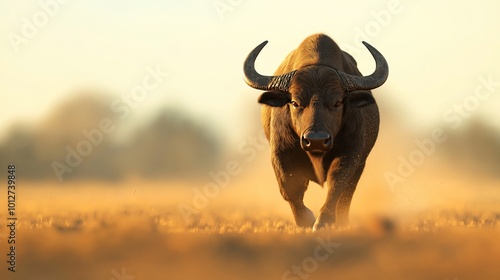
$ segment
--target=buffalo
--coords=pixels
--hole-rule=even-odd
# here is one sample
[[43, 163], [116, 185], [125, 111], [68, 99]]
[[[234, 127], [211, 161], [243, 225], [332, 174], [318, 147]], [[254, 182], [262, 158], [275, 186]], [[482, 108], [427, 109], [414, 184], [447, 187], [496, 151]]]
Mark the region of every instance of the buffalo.
[[[382, 86], [388, 77], [388, 65], [382, 54], [366, 42], [362, 42], [372, 55], [376, 63], [375, 71], [370, 76], [362, 76], [353, 57], [342, 50], [331, 38], [324, 34], [316, 34], [308, 37], [294, 50], [285, 59], [272, 76], [261, 75], [255, 69], [255, 60], [268, 41], [265, 41], [251, 51], [244, 62], [244, 80], [250, 87], [264, 91], [257, 100], [263, 105], [261, 111], [261, 120], [266, 137], [270, 144], [272, 164], [282, 197], [289, 203], [297, 226], [319, 230], [329, 225], [344, 226], [349, 223], [349, 211], [352, 198], [365, 165], [366, 160], [377, 138], [379, 129], [379, 116], [378, 107], [370, 90]], [[322, 185], [327, 184], [327, 197], [317, 219], [311, 210], [304, 205], [303, 198], [310, 180]]]

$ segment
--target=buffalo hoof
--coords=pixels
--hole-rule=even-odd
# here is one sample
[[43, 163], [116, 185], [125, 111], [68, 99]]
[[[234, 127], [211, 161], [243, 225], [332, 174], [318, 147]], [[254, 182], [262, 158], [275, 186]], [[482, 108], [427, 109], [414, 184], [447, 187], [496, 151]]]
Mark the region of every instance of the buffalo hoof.
[[306, 208], [298, 215], [295, 218], [296, 223], [299, 227], [306, 228], [311, 228], [315, 222], [315, 217], [313, 213], [310, 209]]
[[327, 224], [315, 222], [313, 226], [313, 232], [319, 231], [324, 229], [331, 224]]
[[313, 231], [318, 231], [323, 229], [333, 224], [334, 222], [334, 216], [330, 214], [326, 213], [320, 213], [319, 217], [318, 218], [315, 222], [313, 226]]

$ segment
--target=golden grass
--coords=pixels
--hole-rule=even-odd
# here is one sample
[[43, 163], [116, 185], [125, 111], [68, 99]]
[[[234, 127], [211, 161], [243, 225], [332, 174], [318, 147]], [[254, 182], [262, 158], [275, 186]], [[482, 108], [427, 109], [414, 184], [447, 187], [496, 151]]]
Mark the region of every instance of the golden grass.
[[[211, 199], [207, 207], [186, 221], [179, 212], [179, 203], [191, 204], [193, 188], [203, 188], [203, 183], [172, 182], [168, 184], [136, 181], [118, 185], [98, 183], [83, 183], [54, 187], [49, 184], [25, 184], [19, 186], [18, 217], [18, 260], [16, 273], [7, 272], [5, 261], [0, 272], [1, 279], [118, 279], [114, 273], [121, 274], [124, 267], [126, 274], [139, 279], [498, 279], [500, 271], [497, 267], [500, 256], [500, 209], [498, 183], [491, 182], [479, 192], [457, 187], [438, 199], [424, 199], [429, 190], [417, 190], [420, 198], [411, 193], [411, 189], [401, 189], [393, 193], [369, 189], [360, 184], [352, 210], [352, 225], [348, 228], [333, 228], [317, 233], [298, 228], [294, 224], [288, 206], [280, 197], [276, 188], [256, 184], [261, 178], [236, 178], [218, 196]], [[320, 207], [325, 190], [312, 185], [306, 201], [315, 212]], [[314, 259], [314, 252], [321, 242], [331, 242], [339, 245], [323, 260]], [[301, 274], [285, 273], [301, 268]], [[5, 252], [5, 243], [0, 243], [0, 249]], [[1, 213], [0, 219], [5, 220], [5, 214]]]

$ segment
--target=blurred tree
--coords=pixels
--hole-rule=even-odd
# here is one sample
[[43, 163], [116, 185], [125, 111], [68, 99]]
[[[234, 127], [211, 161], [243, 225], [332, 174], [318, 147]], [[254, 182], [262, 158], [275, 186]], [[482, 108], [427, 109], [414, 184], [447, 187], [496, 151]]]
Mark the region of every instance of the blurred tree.
[[471, 173], [474, 173], [491, 176], [500, 177], [500, 133], [496, 130], [488, 125], [483, 121], [476, 118], [467, 122], [464, 127], [455, 130], [447, 129], [447, 133], [448, 137], [446, 141], [443, 145], [443, 150], [445, 154], [454, 166], [467, 170]]
[[[212, 133], [180, 111], [171, 109], [162, 110], [156, 118], [142, 129], [136, 131], [128, 145], [120, 146], [113, 144], [117, 135], [114, 131], [118, 125], [128, 125], [117, 118], [117, 114], [111, 111], [112, 98], [106, 95], [89, 92], [82, 92], [58, 106], [49, 116], [34, 127], [19, 125], [14, 126], [0, 145], [0, 158], [3, 164], [16, 163], [23, 178], [34, 179], [58, 179], [54, 166], [55, 161], [62, 179], [98, 179], [113, 180], [137, 175], [144, 178], [157, 178], [190, 177], [198, 175], [203, 171], [207, 171], [218, 159], [218, 143]], [[108, 131], [101, 130], [103, 120], [112, 128]]]
[[159, 114], [152, 122], [145, 127], [139, 130], [130, 144], [130, 152], [124, 154], [130, 157], [133, 170], [139, 172], [142, 176], [150, 178], [181, 177], [194, 177], [202, 175], [206, 175], [207, 171], [214, 166], [219, 159], [219, 146], [213, 134], [206, 127], [192, 120], [179, 110], [173, 109], [164, 109]]
[[[99, 128], [100, 122], [104, 119], [112, 120], [113, 114], [110, 109], [110, 98], [106, 95], [89, 92], [80, 92], [74, 97], [62, 103], [45, 119], [31, 128], [21, 125], [13, 126], [5, 141], [0, 144], [0, 154], [3, 161], [16, 163], [22, 173], [23, 178], [36, 179], [57, 179], [53, 165], [54, 161], [68, 169], [60, 175], [63, 180], [80, 178], [99, 179], [115, 179], [119, 177], [119, 171], [110, 156], [113, 152], [110, 136], [105, 133], [95, 134]], [[68, 155], [70, 150], [78, 153], [79, 148], [89, 154], [76, 155], [82, 159], [78, 166], [70, 166], [67, 162]], [[94, 134], [91, 140], [84, 133]]]
[[[23, 177], [25, 176], [29, 178], [42, 178], [46, 174], [48, 170], [43, 170], [41, 161], [37, 156], [35, 149], [35, 141], [34, 131], [26, 125], [17, 123], [13, 125], [8, 133], [8, 135], [0, 147], [0, 157], [3, 166], [10, 164], [14, 164], [17, 166], [22, 166], [22, 169], [19, 169]], [[2, 174], [2, 179], [6, 175]]]

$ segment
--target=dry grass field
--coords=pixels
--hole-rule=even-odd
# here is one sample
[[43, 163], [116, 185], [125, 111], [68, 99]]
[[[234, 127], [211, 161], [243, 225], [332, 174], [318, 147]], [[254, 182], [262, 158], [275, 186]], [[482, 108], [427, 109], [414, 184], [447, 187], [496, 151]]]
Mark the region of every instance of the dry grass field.
[[[368, 171], [360, 183], [351, 210], [351, 227], [342, 229], [332, 228], [321, 232], [299, 229], [294, 224], [288, 206], [281, 198], [273, 180], [271, 171], [265, 163], [259, 170], [249, 170], [239, 177], [233, 178], [230, 184], [209, 200], [206, 206], [185, 220], [179, 209], [179, 205], [192, 205], [194, 187], [202, 190], [204, 183], [129, 181], [121, 184], [90, 183], [68, 184], [56, 187], [49, 183], [33, 183], [20, 181], [18, 195], [17, 264], [15, 273], [7, 271], [6, 261], [2, 261], [1, 279], [46, 280], [67, 279], [146, 280], [159, 279], [500, 279], [500, 202], [499, 181], [436, 180], [441, 184], [455, 185], [454, 188], [397, 189], [393, 192]], [[326, 190], [311, 184], [305, 202], [317, 214]], [[1, 229], [1, 243], [2, 259], [6, 258], [5, 230]], [[431, 173], [413, 175], [422, 182], [431, 182]], [[6, 221], [4, 211], [0, 219]]]
[[[500, 280], [500, 1], [430, 1], [396, 0], [360, 1], [247, 1], [230, 0], [146, 1], [85, 1], [37, 0], [0, 2], [0, 204], [0, 280], [361, 280]], [[352, 201], [348, 227], [331, 226], [316, 232], [296, 226], [288, 203], [282, 199], [271, 164], [271, 148], [261, 124], [261, 104], [269, 94], [249, 85], [247, 58], [256, 56], [252, 49], [265, 40], [269, 42], [256, 59], [254, 69], [263, 76], [294, 70], [268, 83], [290, 101], [282, 109], [304, 121], [292, 120], [293, 129], [275, 129], [272, 133], [293, 133], [284, 137], [300, 142], [302, 131], [329, 131], [335, 147], [357, 146], [369, 140], [339, 137], [356, 133], [370, 140], [374, 135], [372, 117], [347, 111], [374, 112], [359, 98], [365, 90], [352, 91], [354, 83], [380, 79], [379, 51], [390, 67], [388, 80], [373, 90], [380, 116], [380, 128]], [[327, 189], [311, 182], [303, 200], [317, 217], [325, 199]], [[15, 182], [15, 225], [9, 209], [8, 188]], [[272, 125], [289, 123], [284, 113], [272, 114]], [[330, 36], [336, 44], [325, 38], [300, 42], [317, 32]], [[341, 72], [353, 73], [357, 67], [364, 77], [347, 78]], [[361, 153], [352, 153], [353, 162], [361, 164]], [[293, 110], [292, 96], [304, 108]], [[301, 172], [283, 174], [293, 179]]]

